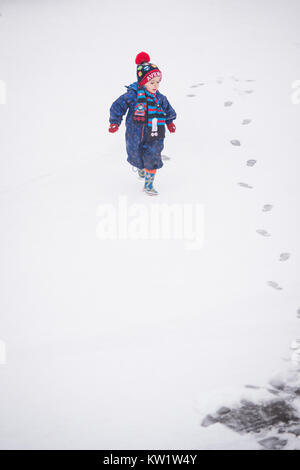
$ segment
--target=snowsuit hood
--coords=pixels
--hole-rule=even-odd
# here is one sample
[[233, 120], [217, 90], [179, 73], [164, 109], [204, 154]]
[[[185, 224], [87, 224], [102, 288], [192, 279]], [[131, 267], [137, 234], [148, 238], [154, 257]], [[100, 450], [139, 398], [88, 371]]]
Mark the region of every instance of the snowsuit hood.
[[138, 88], [138, 83], [137, 81], [127, 86], [126, 84], [125, 86], [128, 90], [131, 89], [132, 89], [137, 92]]

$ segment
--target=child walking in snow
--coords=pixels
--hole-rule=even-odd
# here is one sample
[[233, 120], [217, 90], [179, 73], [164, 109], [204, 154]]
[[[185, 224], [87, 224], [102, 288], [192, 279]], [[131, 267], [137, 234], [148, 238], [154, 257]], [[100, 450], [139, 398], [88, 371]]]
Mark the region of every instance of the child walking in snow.
[[150, 56], [145, 52], [141, 52], [136, 57], [135, 63], [137, 64], [137, 77], [138, 81], [133, 83], [127, 87], [127, 92], [120, 96], [111, 106], [109, 122], [110, 122], [109, 132], [113, 133], [117, 131], [127, 110], [125, 140], [126, 138], [126, 148], [128, 156], [127, 161], [132, 165], [138, 169], [138, 173], [140, 178], [145, 180], [143, 190], [150, 195], [157, 195], [158, 193], [153, 186], [153, 181], [157, 170], [163, 166], [161, 158], [161, 152], [164, 146], [165, 130], [165, 124], [171, 133], [175, 132], [176, 128], [172, 120], [176, 119], [176, 113], [165, 96], [158, 91], [159, 85], [162, 78], [162, 73], [156, 65], [150, 62]]

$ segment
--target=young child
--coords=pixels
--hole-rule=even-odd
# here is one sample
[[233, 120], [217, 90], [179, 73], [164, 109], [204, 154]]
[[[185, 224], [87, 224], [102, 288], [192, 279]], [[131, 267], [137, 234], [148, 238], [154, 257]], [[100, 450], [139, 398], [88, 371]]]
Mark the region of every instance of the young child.
[[172, 120], [176, 119], [176, 113], [165, 96], [158, 91], [159, 85], [162, 78], [162, 74], [157, 65], [150, 63], [150, 56], [145, 52], [141, 52], [136, 57], [135, 62], [137, 65], [137, 81], [126, 87], [128, 91], [121, 96], [111, 105], [109, 122], [110, 122], [109, 132], [116, 132], [120, 126], [123, 116], [128, 112], [126, 119], [126, 148], [128, 156], [127, 161], [132, 165], [138, 169], [139, 178], [145, 179], [144, 190], [148, 195], [157, 195], [158, 193], [153, 186], [153, 181], [157, 170], [163, 166], [161, 158], [161, 152], [164, 146], [165, 130], [165, 123], [171, 133], [175, 132], [176, 128]]

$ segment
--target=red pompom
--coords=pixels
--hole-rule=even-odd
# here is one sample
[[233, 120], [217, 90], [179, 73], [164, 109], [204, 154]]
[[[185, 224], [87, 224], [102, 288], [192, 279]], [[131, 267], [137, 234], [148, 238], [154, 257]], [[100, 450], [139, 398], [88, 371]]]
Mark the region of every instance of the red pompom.
[[143, 63], [144, 62], [150, 62], [150, 57], [148, 53], [144, 52], [141, 52], [136, 56], [135, 63], [138, 65]]

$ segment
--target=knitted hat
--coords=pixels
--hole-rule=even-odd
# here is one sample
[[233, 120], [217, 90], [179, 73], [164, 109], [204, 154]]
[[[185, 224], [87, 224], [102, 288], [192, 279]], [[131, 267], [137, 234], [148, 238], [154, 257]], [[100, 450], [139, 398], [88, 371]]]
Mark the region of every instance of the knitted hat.
[[135, 62], [137, 65], [137, 77], [139, 85], [139, 87], [141, 87], [146, 83], [151, 80], [155, 77], [162, 77], [162, 74], [158, 67], [154, 64], [150, 63], [150, 56], [145, 52], [140, 52], [136, 57]]

